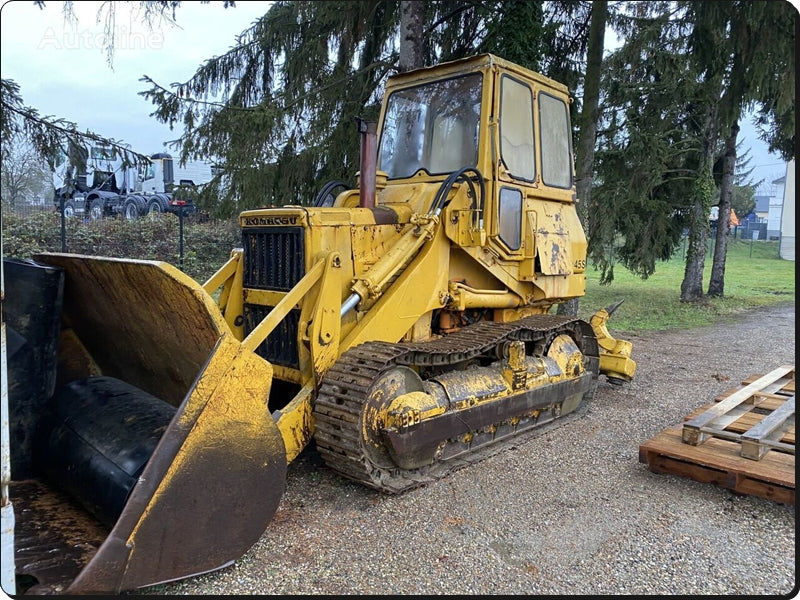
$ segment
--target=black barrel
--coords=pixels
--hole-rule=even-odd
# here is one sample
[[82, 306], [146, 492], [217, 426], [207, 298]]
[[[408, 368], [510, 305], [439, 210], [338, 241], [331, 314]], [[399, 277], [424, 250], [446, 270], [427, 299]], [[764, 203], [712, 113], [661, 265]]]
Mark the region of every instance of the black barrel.
[[115, 378], [102, 376], [73, 381], [59, 390], [50, 404], [50, 416], [43, 422], [40, 462], [43, 471], [48, 478], [75, 498], [102, 523], [112, 527], [121, 513], [133, 488], [176, 411], [171, 405], [135, 387]]

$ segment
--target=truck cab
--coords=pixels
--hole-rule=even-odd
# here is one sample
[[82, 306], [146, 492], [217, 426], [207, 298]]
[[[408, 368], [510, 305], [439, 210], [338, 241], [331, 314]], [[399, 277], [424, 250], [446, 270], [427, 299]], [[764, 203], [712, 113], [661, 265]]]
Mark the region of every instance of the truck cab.
[[[572, 101], [564, 85], [495, 56], [485, 55], [465, 61], [454, 62], [392, 78], [386, 90], [378, 154], [378, 170], [386, 173], [386, 187], [378, 194], [378, 204], [394, 205], [406, 191], [427, 182], [437, 182], [459, 169], [473, 169], [480, 174], [486, 189], [479, 215], [485, 222], [479, 228], [486, 237], [477, 244], [467, 243], [462, 215], [452, 214], [447, 229], [453, 242], [493, 272], [507, 286], [515, 287], [528, 302], [547, 305], [584, 294], [586, 239], [576, 213], [569, 105]], [[452, 222], [453, 218], [462, 219], [456, 227]], [[522, 291], [533, 283], [533, 291]]]
[[142, 165], [140, 169], [141, 189], [142, 193], [160, 193], [171, 192], [174, 184], [173, 159], [169, 154], [161, 153], [157, 153], [150, 156], [150, 160], [146, 165]]

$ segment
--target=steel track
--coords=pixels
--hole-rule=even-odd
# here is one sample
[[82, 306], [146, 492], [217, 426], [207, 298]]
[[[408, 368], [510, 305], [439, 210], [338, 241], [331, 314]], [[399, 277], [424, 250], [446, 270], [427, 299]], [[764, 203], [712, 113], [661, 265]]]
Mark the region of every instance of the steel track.
[[[403, 343], [367, 342], [345, 352], [323, 378], [314, 406], [316, 448], [326, 464], [344, 477], [381, 491], [396, 493], [437, 480], [460, 468], [476, 463], [534, 433], [541, 433], [563, 424], [581, 412], [596, 386], [598, 371], [598, 346], [591, 326], [584, 321], [569, 317], [545, 314], [532, 316], [512, 323], [479, 322], [447, 336], [424, 343]], [[497, 359], [499, 348], [507, 341], [521, 340], [537, 354], [544, 354], [551, 341], [563, 332], [571, 335], [584, 355], [587, 369], [594, 376], [591, 390], [585, 394], [579, 410], [561, 417], [525, 419], [513, 424], [508, 420], [494, 424], [491, 435], [486, 433], [486, 428], [476, 432], [466, 448], [463, 439], [442, 440], [452, 451], [441, 453], [444, 458], [435, 460], [431, 465], [416, 469], [389, 468], [375, 464], [366, 451], [362, 416], [369, 403], [373, 385], [382, 374], [400, 365], [412, 367], [424, 375], [456, 369], [482, 357]], [[554, 398], [558, 404], [564, 398]]]

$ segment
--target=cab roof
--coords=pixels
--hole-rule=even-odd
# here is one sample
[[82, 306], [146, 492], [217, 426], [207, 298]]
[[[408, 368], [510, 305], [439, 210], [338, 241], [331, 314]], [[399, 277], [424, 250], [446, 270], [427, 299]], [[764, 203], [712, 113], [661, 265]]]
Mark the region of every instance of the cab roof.
[[496, 69], [512, 73], [524, 79], [536, 82], [565, 94], [570, 94], [567, 86], [541, 74], [489, 53], [485, 53], [437, 64], [433, 66], [424, 67], [391, 76], [387, 82], [387, 89], [417, 84], [451, 75]]

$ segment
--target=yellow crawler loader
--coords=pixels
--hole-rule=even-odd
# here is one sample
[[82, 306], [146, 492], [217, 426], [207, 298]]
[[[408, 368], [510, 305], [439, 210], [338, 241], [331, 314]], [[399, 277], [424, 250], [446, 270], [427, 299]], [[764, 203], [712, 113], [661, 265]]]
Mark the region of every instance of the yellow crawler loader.
[[233, 563], [261, 537], [282, 498], [288, 465], [312, 442], [327, 465], [340, 475], [377, 490], [395, 494], [436, 480], [495, 451], [516, 436], [573, 412], [594, 393], [600, 374], [617, 384], [630, 381], [636, 371], [629, 342], [613, 338], [605, 325], [617, 304], [597, 311], [589, 321], [554, 313], [554, 305], [585, 294], [586, 240], [577, 215], [568, 92], [563, 85], [488, 53], [394, 76], [387, 83], [379, 123], [360, 122], [361, 163], [356, 190], [334, 181], [322, 187], [312, 206], [288, 205], [241, 213], [241, 244], [214, 276], [201, 285], [167, 263], [51, 253], [5, 263], [7, 297], [3, 315], [9, 326], [12, 497], [17, 515], [15, 563], [21, 593], [115, 593], [205, 573]]

